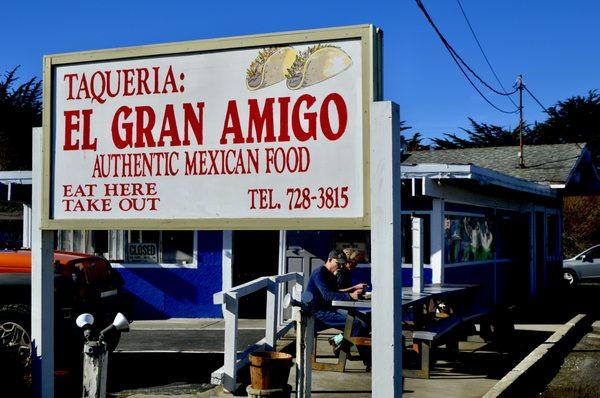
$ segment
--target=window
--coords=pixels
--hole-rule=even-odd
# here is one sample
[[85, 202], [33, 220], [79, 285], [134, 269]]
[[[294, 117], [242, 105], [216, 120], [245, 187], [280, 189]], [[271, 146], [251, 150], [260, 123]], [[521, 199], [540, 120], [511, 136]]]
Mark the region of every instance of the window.
[[141, 248], [141, 252], [152, 252], [154, 247], [156, 250], [156, 255], [152, 255], [144, 257], [134, 257], [129, 255], [130, 251], [127, 251], [127, 257], [126, 261], [131, 261], [140, 262], [139, 258], [155, 259], [147, 261], [169, 264], [192, 264], [194, 261], [194, 231], [129, 231], [129, 238], [128, 243], [133, 244], [147, 244], [146, 249]]
[[[60, 230], [56, 232], [55, 246], [59, 250], [85, 253], [103, 256], [110, 261], [185, 265], [194, 263], [195, 231], [119, 231], [115, 230], [107, 231]], [[136, 244], [136, 253], [130, 256], [129, 244]]]
[[445, 262], [449, 264], [466, 262], [485, 261], [493, 259], [493, 237], [491, 221], [487, 218], [482, 216], [462, 215], [447, 215], [444, 221], [445, 243]]
[[58, 250], [80, 253], [86, 253], [86, 231], [80, 230], [61, 230], [57, 232], [56, 237], [55, 245]]
[[599, 259], [600, 257], [600, 246], [592, 249], [585, 253], [586, 258], [593, 259]]
[[69, 230], [61, 230], [57, 231], [55, 243], [57, 250], [66, 251], [73, 251], [73, 246], [72, 242], [73, 238], [73, 231]]
[[529, 224], [528, 215], [510, 211], [505, 211], [497, 210], [494, 225], [494, 241], [493, 243], [496, 259], [523, 259], [529, 257]]
[[109, 231], [101, 231], [96, 230], [92, 231], [88, 231], [88, 238], [86, 242], [86, 252], [101, 256], [107, 257], [109, 250], [108, 246], [109, 236]]

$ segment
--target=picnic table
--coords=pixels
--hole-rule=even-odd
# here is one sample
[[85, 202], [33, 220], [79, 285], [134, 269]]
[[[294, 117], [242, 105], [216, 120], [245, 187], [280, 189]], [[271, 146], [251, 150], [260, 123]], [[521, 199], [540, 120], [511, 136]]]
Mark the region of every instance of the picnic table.
[[423, 293], [413, 293], [411, 288], [403, 288], [403, 337], [412, 338], [414, 351], [419, 355], [420, 367], [416, 369], [404, 369], [403, 373], [406, 377], [429, 378], [430, 372], [430, 353], [433, 348], [445, 344], [447, 349], [454, 353], [458, 353], [458, 340], [461, 332], [466, 327], [490, 312], [490, 308], [480, 306], [475, 303], [474, 297], [479, 285], [462, 284], [437, 284], [425, 286]]
[[[413, 292], [411, 287], [402, 287], [402, 302], [403, 310], [426, 305], [433, 300], [446, 301], [452, 300], [460, 301], [461, 296], [469, 296], [477, 289], [479, 285], [465, 284], [434, 284], [425, 286], [423, 292], [419, 293]], [[421, 369], [415, 372], [405, 372], [406, 375], [420, 377], [429, 377], [429, 351], [433, 342], [461, 323], [463, 318], [454, 317], [449, 321], [444, 322], [445, 326], [440, 323], [437, 331], [426, 330], [420, 330], [426, 326], [418, 323], [411, 326], [411, 337], [415, 338], [415, 332], [421, 346]], [[343, 334], [345, 341], [352, 342], [351, 332], [353, 323], [358, 311], [371, 310], [371, 300], [333, 300], [331, 306], [346, 309], [348, 313]], [[344, 372], [350, 349], [342, 349], [336, 363], [321, 363], [316, 361], [316, 354], [313, 354], [313, 369], [320, 370]], [[370, 339], [362, 339], [360, 343], [370, 345]], [[418, 334], [421, 331], [425, 334]]]

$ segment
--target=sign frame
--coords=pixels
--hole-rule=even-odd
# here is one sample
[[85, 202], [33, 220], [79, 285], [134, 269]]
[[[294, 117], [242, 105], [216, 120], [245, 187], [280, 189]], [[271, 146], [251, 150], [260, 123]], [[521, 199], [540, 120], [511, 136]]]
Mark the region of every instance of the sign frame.
[[[276, 230], [281, 229], [300, 230], [353, 229], [369, 229], [371, 222], [370, 173], [370, 103], [382, 99], [382, 31], [372, 25], [357, 25], [353, 26], [253, 35], [190, 41], [51, 55], [44, 56], [43, 129], [43, 160], [41, 226], [42, 230], [85, 229], [110, 230], [114, 229], [163, 230]], [[363, 160], [362, 170], [363, 190], [363, 216], [354, 218], [302, 218], [204, 218], [166, 219], [162, 218], [134, 219], [79, 219], [57, 220], [51, 216], [52, 205], [53, 142], [54, 112], [53, 95], [55, 86], [54, 71], [56, 66], [119, 60], [175, 55], [181, 55], [214, 51], [256, 48], [286, 44], [299, 44], [315, 42], [347, 40], [359, 39], [361, 43], [362, 89], [362, 138]]]

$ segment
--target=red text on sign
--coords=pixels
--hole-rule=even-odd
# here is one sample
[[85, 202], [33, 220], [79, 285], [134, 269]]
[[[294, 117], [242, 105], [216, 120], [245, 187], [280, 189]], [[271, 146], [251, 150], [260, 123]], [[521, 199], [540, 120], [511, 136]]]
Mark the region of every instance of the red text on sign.
[[257, 188], [255, 189], [248, 189], [248, 194], [250, 197], [250, 209], [280, 209], [282, 206], [273, 199], [273, 189]]
[[340, 138], [346, 131], [348, 119], [347, 105], [343, 97], [337, 93], [330, 93], [317, 105], [317, 97], [307, 94], [300, 95], [292, 105], [291, 113], [289, 108], [291, 101], [291, 97], [281, 97], [277, 99], [279, 120], [275, 119], [275, 98], [266, 98], [261, 107], [256, 99], [248, 99], [248, 121], [244, 132], [240, 118], [236, 99], [228, 102], [224, 124], [219, 144], [225, 145], [229, 143], [238, 144], [260, 142], [285, 142], [290, 141], [290, 134], [288, 130], [288, 125], [291, 121], [292, 134], [296, 140], [302, 142], [318, 139], [318, 130], [328, 141], [334, 141]]
[[[86, 109], [82, 110], [76, 110], [64, 111], [65, 125], [65, 141], [62, 149], [66, 151], [71, 150], [96, 150], [97, 144], [97, 139], [91, 140], [90, 123], [90, 119], [93, 112], [91, 109]], [[80, 144], [80, 140], [73, 137], [74, 133], [78, 133], [81, 132], [81, 146]]]
[[[111, 129], [113, 142], [116, 148], [121, 149], [132, 147], [138, 148], [151, 147], [164, 147], [167, 141], [171, 147], [191, 145], [190, 134], [192, 132], [197, 145], [203, 145], [203, 116], [204, 102], [198, 102], [194, 105], [184, 102], [178, 112], [183, 112], [183, 121], [181, 126], [177, 122], [176, 114], [173, 104], [166, 104], [158, 120], [154, 107], [146, 106], [138, 106], [133, 108], [126, 106], [119, 107], [113, 117]], [[158, 138], [154, 137], [158, 132]]]

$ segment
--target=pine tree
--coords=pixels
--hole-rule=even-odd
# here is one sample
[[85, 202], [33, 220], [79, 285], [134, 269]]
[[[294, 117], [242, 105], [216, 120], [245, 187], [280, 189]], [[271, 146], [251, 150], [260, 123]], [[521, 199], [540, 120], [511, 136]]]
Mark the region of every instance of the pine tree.
[[41, 100], [42, 88], [41, 81], [34, 77], [20, 85], [16, 85], [18, 78], [16, 74], [19, 67], [16, 67], [4, 75], [0, 82], [0, 170], [31, 170], [32, 136], [32, 128], [41, 126], [42, 120], [42, 104]]

